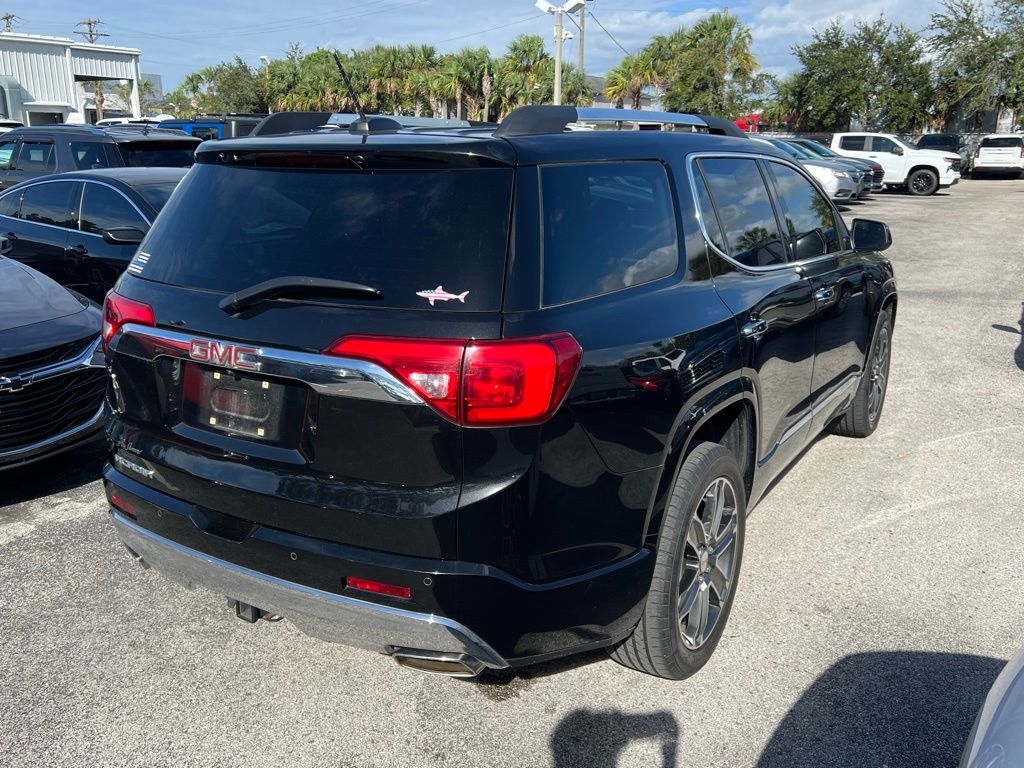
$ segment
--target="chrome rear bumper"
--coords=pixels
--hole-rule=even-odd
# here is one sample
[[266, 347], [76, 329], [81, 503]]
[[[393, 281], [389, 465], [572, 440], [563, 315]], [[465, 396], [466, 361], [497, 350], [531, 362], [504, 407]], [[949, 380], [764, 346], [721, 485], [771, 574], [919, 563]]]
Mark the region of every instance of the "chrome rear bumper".
[[112, 522], [121, 540], [134, 555], [165, 577], [188, 588], [202, 587], [287, 619], [303, 632], [319, 639], [402, 657], [417, 656], [417, 650], [434, 656], [441, 654], [463, 655], [488, 668], [506, 668], [509, 664], [485, 642], [467, 627], [447, 618], [359, 600], [287, 581], [227, 562], [181, 545], [147, 530], [115, 511], [111, 511]]

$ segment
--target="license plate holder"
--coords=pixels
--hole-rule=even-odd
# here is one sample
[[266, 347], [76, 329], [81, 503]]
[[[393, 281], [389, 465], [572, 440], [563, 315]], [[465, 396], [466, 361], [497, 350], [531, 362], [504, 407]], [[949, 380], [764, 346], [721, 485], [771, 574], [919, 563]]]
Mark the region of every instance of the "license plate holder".
[[287, 386], [275, 380], [224, 369], [217, 369], [190, 362], [185, 364], [183, 410], [184, 422], [194, 427], [249, 439], [274, 443], [281, 443], [284, 416], [287, 410]]

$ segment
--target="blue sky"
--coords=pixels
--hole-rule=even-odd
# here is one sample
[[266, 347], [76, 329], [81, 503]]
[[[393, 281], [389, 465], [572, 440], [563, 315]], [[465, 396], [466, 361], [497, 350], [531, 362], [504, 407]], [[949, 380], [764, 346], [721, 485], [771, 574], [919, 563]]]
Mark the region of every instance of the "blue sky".
[[[533, 0], [305, 0], [301, 2], [180, 0], [158, 3], [118, 0], [9, 0], [5, 7], [21, 18], [14, 29], [24, 33], [69, 36], [76, 22], [87, 14], [106, 22], [102, 28], [110, 35], [101, 42], [141, 48], [143, 71], [161, 73], [165, 90], [172, 90], [186, 73], [239, 54], [257, 67], [259, 55], [279, 56], [293, 40], [309, 51], [318, 47], [357, 48], [376, 43], [431, 43], [442, 51], [487, 44], [493, 53], [501, 51], [509, 40], [521, 33], [543, 34], [552, 46], [554, 20], [534, 9]], [[923, 0], [790, 0], [782, 2], [731, 2], [727, 6], [752, 28], [755, 52], [765, 70], [782, 74], [793, 66], [790, 46], [807, 40], [812, 29], [824, 27], [833, 16], [851, 22], [858, 19], [873, 19], [884, 13], [885, 18], [921, 30], [940, 3]], [[608, 33], [593, 23], [588, 24], [586, 41], [587, 71], [598, 75], [617, 63], [625, 50], [636, 51], [653, 35], [668, 32], [722, 6], [682, 0], [593, 0], [587, 4]], [[567, 43], [566, 56], [575, 62], [577, 39]]]

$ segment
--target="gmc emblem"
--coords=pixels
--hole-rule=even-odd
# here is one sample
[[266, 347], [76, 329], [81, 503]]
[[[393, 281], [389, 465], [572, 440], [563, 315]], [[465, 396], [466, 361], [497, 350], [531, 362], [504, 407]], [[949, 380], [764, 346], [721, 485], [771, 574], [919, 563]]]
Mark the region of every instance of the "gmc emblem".
[[233, 344], [196, 339], [190, 341], [189, 353], [191, 358], [197, 361], [233, 368], [256, 371], [261, 367], [258, 361], [259, 350], [253, 347], [239, 346]]

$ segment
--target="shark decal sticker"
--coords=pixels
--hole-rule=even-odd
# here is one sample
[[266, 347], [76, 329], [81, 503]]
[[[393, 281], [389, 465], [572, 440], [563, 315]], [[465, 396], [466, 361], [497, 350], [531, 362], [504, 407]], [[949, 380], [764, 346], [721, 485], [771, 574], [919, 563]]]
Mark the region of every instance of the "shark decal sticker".
[[438, 285], [435, 289], [420, 291], [416, 293], [417, 296], [428, 300], [432, 307], [436, 301], [447, 301], [455, 299], [464, 304], [469, 291], [465, 291], [459, 294], [455, 294], [447, 292], [443, 289], [442, 285]]

